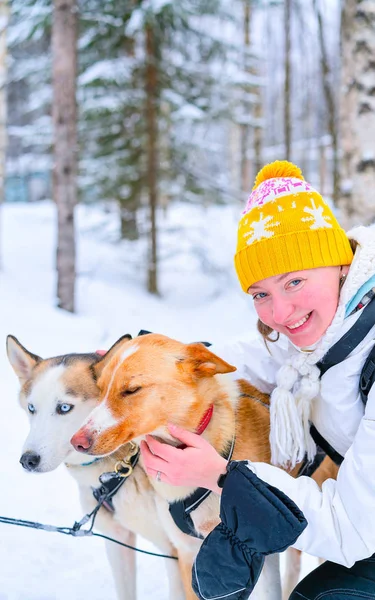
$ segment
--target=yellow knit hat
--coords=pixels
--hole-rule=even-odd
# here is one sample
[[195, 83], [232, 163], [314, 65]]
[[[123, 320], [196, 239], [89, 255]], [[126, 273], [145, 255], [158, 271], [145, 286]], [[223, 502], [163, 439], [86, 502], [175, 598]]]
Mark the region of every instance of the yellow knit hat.
[[346, 233], [340, 226], [329, 207], [320, 194], [305, 181], [299, 168], [287, 161], [277, 161], [267, 165], [258, 173], [253, 190], [248, 199], [246, 208], [239, 222], [237, 248], [235, 256], [235, 267], [242, 289], [246, 292], [253, 283], [275, 275], [318, 267], [347, 265], [352, 262], [353, 254]]

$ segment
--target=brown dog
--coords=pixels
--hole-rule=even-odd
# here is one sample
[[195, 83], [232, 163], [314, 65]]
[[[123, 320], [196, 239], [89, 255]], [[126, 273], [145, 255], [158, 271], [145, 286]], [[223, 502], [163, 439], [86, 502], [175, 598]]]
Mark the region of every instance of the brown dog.
[[[95, 455], [102, 455], [111, 453], [123, 444], [132, 440], [138, 442], [147, 434], [152, 434], [166, 443], [176, 445], [176, 441], [167, 430], [167, 423], [171, 422], [191, 431], [195, 432], [207, 411], [213, 406], [212, 417], [203, 435], [219, 453], [226, 453], [234, 439], [233, 459], [270, 462], [268, 397], [258, 391], [243, 380], [236, 381], [220, 376], [235, 371], [234, 367], [215, 355], [201, 344], [183, 344], [161, 335], [151, 334], [130, 340], [120, 339], [98, 363], [93, 366], [97, 379], [101, 401], [71, 440], [74, 447], [79, 451]], [[180, 532], [174, 524], [169, 514], [164, 510], [159, 513], [169, 538], [178, 551], [187, 598], [195, 598], [190, 585], [192, 563], [199, 547], [199, 541]], [[204, 537], [218, 524], [220, 497], [212, 493], [191, 515], [196, 531]], [[251, 596], [276, 600], [280, 598], [280, 583], [274, 557], [269, 557], [269, 569], [266, 562], [263, 572], [263, 588], [259, 583]], [[171, 503], [191, 495], [195, 489], [184, 487], [177, 487], [150, 479], [151, 484], [159, 497]], [[299, 471], [297, 466], [293, 474]]]

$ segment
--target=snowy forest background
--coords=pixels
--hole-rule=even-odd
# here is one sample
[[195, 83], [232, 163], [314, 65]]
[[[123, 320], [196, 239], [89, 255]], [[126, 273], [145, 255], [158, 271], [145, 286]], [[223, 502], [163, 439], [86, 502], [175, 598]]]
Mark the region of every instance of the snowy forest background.
[[[206, 339], [215, 342], [238, 335], [255, 324], [252, 306], [239, 288], [233, 267], [237, 223], [256, 173], [265, 162], [289, 158], [301, 167], [305, 176], [331, 203], [345, 227], [375, 220], [375, 0], [106, 0], [0, 0], [0, 335], [15, 334], [30, 351], [45, 356], [106, 348], [127, 331], [135, 336], [142, 327], [188, 341]], [[0, 600], [51, 600], [116, 597], [103, 546], [96, 540], [77, 540], [1, 525], [0, 564]], [[0, 515], [68, 525], [81, 515], [76, 487], [64, 469], [37, 477], [25, 474], [18, 462], [27, 429], [26, 418], [17, 404], [17, 384], [3, 349], [0, 362], [3, 416], [0, 429], [4, 459], [0, 467], [2, 487], [13, 492], [0, 495]], [[147, 557], [139, 559], [139, 599], [165, 600], [166, 576], [157, 559]]]
[[[74, 312], [76, 263], [74, 209], [78, 202], [101, 207], [116, 218], [117, 230], [112, 232], [111, 242], [135, 241], [130, 263], [150, 294], [163, 294], [159, 279], [166, 260], [159, 234], [163, 216], [178, 203], [203, 209], [213, 205], [237, 207], [239, 214], [259, 167], [271, 160], [287, 158], [301, 166], [306, 178], [333, 200], [345, 226], [374, 220], [375, 206], [369, 191], [375, 182], [374, 3], [370, 0], [177, 0], [125, 0], [121, 2], [89, 0], [2, 0], [0, 4], [2, 31], [1, 43], [0, 156], [2, 186], [5, 201], [34, 202], [52, 198], [56, 205], [58, 222], [57, 251], [57, 304]], [[201, 239], [189, 247], [202, 267], [216, 275], [215, 257]], [[189, 236], [189, 222], [179, 223], [180, 248]]]

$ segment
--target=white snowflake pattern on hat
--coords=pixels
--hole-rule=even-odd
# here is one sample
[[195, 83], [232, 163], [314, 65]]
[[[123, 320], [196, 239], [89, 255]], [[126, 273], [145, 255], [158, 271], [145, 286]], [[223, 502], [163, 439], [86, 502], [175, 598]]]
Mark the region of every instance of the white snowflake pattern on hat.
[[275, 232], [268, 228], [279, 226], [280, 222], [272, 223], [273, 217], [271, 216], [263, 217], [263, 213], [260, 213], [260, 217], [258, 221], [253, 221], [248, 227], [254, 231], [245, 233], [243, 237], [246, 238], [250, 238], [246, 241], [247, 245], [251, 245], [254, 242], [259, 240], [263, 238], [269, 238], [273, 236]]
[[312, 208], [307, 207], [303, 208], [305, 213], [308, 213], [312, 216], [303, 218], [302, 219], [303, 222], [308, 222], [313, 221], [312, 226], [311, 224], [310, 229], [328, 228], [332, 228], [332, 224], [327, 221], [332, 219], [329, 215], [323, 215], [324, 207], [322, 206], [317, 207], [313, 199], [311, 200]]

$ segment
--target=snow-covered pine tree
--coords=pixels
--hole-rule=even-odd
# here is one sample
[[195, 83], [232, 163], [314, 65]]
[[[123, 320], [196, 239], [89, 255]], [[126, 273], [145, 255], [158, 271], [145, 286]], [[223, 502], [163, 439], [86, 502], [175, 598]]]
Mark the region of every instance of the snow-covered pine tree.
[[80, 190], [81, 198], [88, 202], [101, 200], [117, 202], [119, 210], [122, 237], [133, 240], [138, 238], [138, 228], [136, 216], [140, 201], [141, 180], [140, 173], [133, 167], [139, 162], [142, 150], [138, 140], [141, 136], [140, 105], [142, 101], [142, 94], [135, 56], [135, 39], [126, 33], [126, 28], [133, 11], [138, 4], [136, 0], [129, 2], [120, 2], [109, 0], [104, 4], [97, 0], [88, 0], [80, 3], [80, 23], [78, 96], [80, 121]]
[[174, 199], [193, 201], [226, 200], [228, 192], [229, 174], [223, 160], [226, 155], [228, 127], [233, 109], [233, 89], [243, 83], [239, 73], [243, 68], [243, 43], [226, 39], [222, 30], [230, 22], [235, 34], [236, 23], [229, 9], [234, 6], [226, 0], [211, 0], [203, 4], [190, 0], [154, 2], [142, 0], [125, 4], [110, 2], [103, 5], [95, 0], [90, 0], [82, 5], [81, 19], [84, 25], [80, 43], [81, 67], [80, 92], [82, 158], [81, 173], [86, 189], [91, 188], [97, 196], [116, 200], [121, 208], [124, 233], [134, 232], [135, 211], [142, 205], [150, 207], [150, 242], [148, 289], [157, 292], [156, 278], [153, 273], [157, 263], [156, 238], [156, 206], [165, 206]]
[[[10, 0], [10, 19], [8, 31], [8, 49], [10, 57], [7, 81], [8, 107], [8, 167], [9, 175], [14, 175], [19, 179], [29, 180], [30, 173], [37, 170], [45, 179], [44, 194], [51, 192], [49, 173], [51, 169], [51, 158], [50, 154], [52, 138], [51, 103], [52, 96], [51, 77], [51, 25], [52, 5], [51, 0]], [[19, 199], [29, 199], [28, 191]]]

